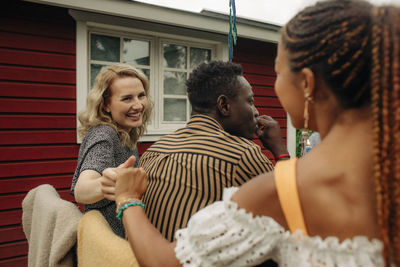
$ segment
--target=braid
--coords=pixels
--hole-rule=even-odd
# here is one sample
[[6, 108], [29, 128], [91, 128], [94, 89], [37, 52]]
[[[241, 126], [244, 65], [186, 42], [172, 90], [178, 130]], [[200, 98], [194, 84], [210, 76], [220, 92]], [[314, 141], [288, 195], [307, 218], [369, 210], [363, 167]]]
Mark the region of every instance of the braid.
[[398, 265], [400, 265], [400, 162], [400, 80], [399, 63], [400, 59], [399, 55], [400, 51], [399, 46], [400, 24], [400, 9], [389, 7], [374, 8], [373, 14], [374, 22], [372, 30], [373, 43], [372, 47], [373, 67], [371, 75], [373, 103], [372, 106], [374, 118], [374, 160], [375, 180], [377, 199], [377, 210], [378, 218], [381, 229], [381, 237], [385, 246], [384, 254], [387, 265], [389, 265], [391, 256]]
[[296, 16], [282, 29], [282, 43], [289, 52], [290, 67], [294, 72], [306, 67], [311, 68], [317, 77], [324, 80], [343, 108], [355, 108], [370, 105], [372, 113], [373, 125], [373, 171], [376, 195], [376, 210], [381, 233], [381, 239], [384, 244], [384, 255], [386, 266], [390, 265], [392, 259], [400, 267], [400, 9], [392, 6], [384, 7], [374, 7], [366, 1], [340, 0], [327, 0], [305, 9]]
[[394, 16], [393, 27], [391, 33], [393, 37], [393, 56], [392, 54], [393, 62], [392, 70], [393, 84], [393, 91], [392, 95], [394, 120], [393, 131], [392, 137], [395, 142], [393, 147], [394, 151], [393, 167], [394, 179], [392, 186], [393, 194], [393, 223], [392, 235], [393, 237], [393, 247], [395, 262], [400, 266], [400, 15], [398, 11]]
[[[374, 170], [377, 210], [378, 222], [381, 227], [381, 236], [386, 248], [389, 241], [387, 227], [382, 226], [388, 221], [384, 219], [386, 216], [384, 207], [384, 198], [385, 192], [384, 192], [380, 177], [382, 177], [381, 162], [380, 163], [381, 155], [381, 135], [381, 125], [380, 106], [381, 98], [380, 100], [381, 93], [380, 78], [381, 74], [380, 55], [381, 50], [379, 49], [382, 37], [382, 29], [377, 25], [373, 25], [372, 32], [372, 59], [371, 82], [371, 88], [372, 101], [371, 106], [373, 118], [373, 136]], [[385, 251], [385, 259], [387, 258], [387, 254]]]
[[370, 103], [371, 95], [370, 85], [368, 79], [359, 79], [360, 76], [368, 77], [370, 73], [370, 59], [368, 52], [370, 45], [369, 31], [370, 25], [369, 15], [371, 5], [365, 2], [359, 1], [342, 0], [344, 1], [330, 1], [317, 3], [315, 6], [304, 9], [283, 28], [282, 40], [288, 50], [292, 51], [290, 60], [292, 70], [297, 71], [305, 67], [309, 67], [325, 81], [331, 89], [335, 88], [334, 93], [344, 108], [359, 107]]

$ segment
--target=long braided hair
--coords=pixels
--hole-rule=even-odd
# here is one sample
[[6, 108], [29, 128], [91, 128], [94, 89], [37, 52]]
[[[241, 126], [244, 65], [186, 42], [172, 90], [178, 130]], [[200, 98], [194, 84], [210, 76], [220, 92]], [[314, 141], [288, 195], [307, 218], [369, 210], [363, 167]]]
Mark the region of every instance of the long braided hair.
[[381, 238], [384, 244], [384, 255], [387, 266], [392, 256], [398, 266], [400, 266], [400, 8], [389, 6], [376, 7], [364, 1], [348, 0], [327, 0], [307, 8], [294, 17], [282, 30], [282, 43], [290, 53], [290, 66], [292, 70], [297, 71], [305, 67], [311, 68], [318, 77], [324, 80], [343, 108], [356, 108], [369, 105], [373, 113], [374, 159], [374, 179], [375, 183], [377, 212], [381, 233]]

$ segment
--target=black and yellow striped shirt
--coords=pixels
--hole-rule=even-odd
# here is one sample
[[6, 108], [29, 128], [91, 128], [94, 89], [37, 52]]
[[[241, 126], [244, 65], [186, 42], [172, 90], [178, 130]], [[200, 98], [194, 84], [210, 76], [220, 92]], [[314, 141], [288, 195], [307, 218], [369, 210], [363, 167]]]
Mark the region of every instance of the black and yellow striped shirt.
[[197, 211], [209, 204], [222, 199], [223, 187], [239, 186], [255, 176], [273, 170], [273, 165], [263, 153], [258, 145], [244, 138], [231, 135], [223, 130], [219, 123], [211, 117], [203, 115], [193, 115], [186, 127], [164, 137], [152, 145], [140, 158], [139, 166], [144, 168], [147, 173], [149, 182], [148, 188], [143, 200], [146, 205], [146, 214], [150, 220], [168, 240], [172, 241], [176, 230], [185, 227], [190, 217]]

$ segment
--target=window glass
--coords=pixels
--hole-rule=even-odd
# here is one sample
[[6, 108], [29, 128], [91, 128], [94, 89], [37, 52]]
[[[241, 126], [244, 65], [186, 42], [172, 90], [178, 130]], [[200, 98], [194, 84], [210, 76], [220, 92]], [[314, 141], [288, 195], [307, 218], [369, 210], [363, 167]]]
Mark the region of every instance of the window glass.
[[122, 52], [123, 62], [126, 63], [134, 65], [142, 65], [149, 66], [150, 64], [150, 42], [124, 38], [123, 41], [123, 50]]
[[186, 93], [186, 88], [185, 84], [186, 80], [186, 72], [184, 72], [164, 71], [164, 94], [183, 95], [187, 94]]
[[164, 101], [164, 121], [179, 121], [184, 122], [187, 120], [186, 117], [187, 110], [186, 108], [187, 100], [185, 99], [181, 99], [165, 98]]
[[194, 68], [200, 64], [204, 62], [209, 62], [211, 58], [211, 50], [209, 49], [196, 48], [192, 47], [191, 49], [190, 47], [190, 68]]
[[114, 62], [120, 62], [120, 38], [95, 34], [91, 34], [90, 47], [91, 48], [90, 53], [90, 59], [93, 60], [105, 61]]
[[104, 66], [105, 65], [95, 64], [91, 64], [90, 71], [90, 87], [89, 89], [93, 87], [95, 80], [96, 77], [100, 71]]
[[147, 78], [150, 82], [150, 70], [148, 69], [142, 69], [138, 68], [147, 76]]
[[187, 59], [187, 50], [186, 46], [177, 45], [173, 44], [164, 44], [163, 47], [163, 53], [164, 61], [163, 63], [164, 67], [171, 68], [182, 69], [186, 69], [187, 63], [186, 65]]

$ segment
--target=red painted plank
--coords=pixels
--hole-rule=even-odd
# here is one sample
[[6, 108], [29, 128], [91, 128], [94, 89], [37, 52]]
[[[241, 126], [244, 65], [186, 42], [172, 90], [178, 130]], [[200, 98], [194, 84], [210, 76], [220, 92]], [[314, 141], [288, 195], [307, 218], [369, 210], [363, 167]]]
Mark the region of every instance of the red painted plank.
[[35, 36], [16, 33], [12, 33], [0, 31], [0, 47], [18, 49], [24, 49], [38, 51], [62, 53], [75, 55], [76, 51], [76, 44], [75, 40], [71, 40], [61, 39], [39, 36]]
[[277, 44], [276, 44], [259, 41], [241, 38], [238, 37], [237, 44], [234, 48], [234, 54], [233, 61], [236, 62], [244, 63], [246, 62], [257, 63], [265, 65], [273, 66], [276, 55]]
[[31, 66], [44, 67], [58, 68], [71, 69], [75, 69], [76, 65], [76, 60], [75, 55], [68, 55], [49, 53], [40, 52], [26, 51], [7, 49], [0, 49], [0, 63], [6, 64], [19, 65]]
[[18, 241], [20, 242], [16, 242], [4, 244], [0, 244], [0, 258], [9, 258], [13, 257], [26, 255], [26, 253], [28, 250], [28, 242], [26, 241]]
[[16, 67], [14, 66], [0, 66], [0, 79], [20, 81], [34, 82], [55, 83], [70, 84], [74, 85], [76, 80], [75, 71], [69, 70], [44, 69], [40, 68]]
[[[5, 267], [23, 267], [28, 266], [28, 261], [27, 256], [23, 255], [25, 256], [12, 258], [10, 259], [6, 259], [4, 260], [0, 259], [0, 266]], [[29, 251], [26, 251], [26, 255], [28, 252]]]
[[264, 115], [263, 114], [271, 116], [275, 118], [275, 117], [280, 118], [286, 118], [286, 113], [283, 109], [277, 108], [257, 108], [257, 111], [258, 109], [260, 115]]
[[20, 209], [16, 210], [8, 211], [0, 211], [0, 226], [11, 225], [21, 224], [22, 222], [22, 210]]
[[141, 155], [154, 143], [152, 142], [147, 142], [145, 143], [138, 143], [137, 148], [138, 146], [138, 150], [140, 156]]
[[[63, 192], [59, 192], [61, 198], [67, 201], [75, 203], [75, 201], [74, 196], [69, 193], [69, 188], [67, 191]], [[78, 206], [79, 206], [79, 204], [75, 204]]]
[[286, 117], [284, 118], [274, 118], [280, 125], [281, 128], [286, 128], [287, 126], [287, 121]]
[[35, 21], [27, 20], [12, 18], [0, 18], [0, 30], [25, 34], [38, 35], [44, 35], [50, 37], [55, 37], [59, 38], [75, 40], [76, 35], [75, 32], [75, 28], [73, 24], [69, 25], [63, 25], [51, 23], [40, 22], [36, 20]]
[[70, 128], [68, 129], [76, 128], [76, 117], [71, 115], [72, 116], [48, 116], [42, 115], [38, 116], [32, 115], [0, 115], [0, 129], [59, 129]]
[[254, 97], [255, 105], [257, 108], [260, 107], [282, 107], [280, 101], [275, 97], [256, 97], [258, 96]]
[[[52, 185], [55, 189], [68, 188], [71, 186], [72, 176], [73, 178], [73, 173], [66, 175], [58, 175], [44, 176], [24, 178], [4, 179], [0, 179], [0, 193], [4, 194], [8, 193], [21, 192], [27, 192], [32, 189], [42, 184], [48, 184]], [[75, 165], [76, 167], [76, 162]]]
[[76, 102], [72, 100], [52, 100], [30, 99], [22, 99], [4, 98], [0, 98], [0, 112], [21, 113], [43, 113], [66, 114], [72, 114], [76, 113]]
[[44, 84], [30, 83], [14, 82], [10, 82], [0, 81], [0, 96], [19, 97], [49, 98], [76, 99], [76, 87], [73, 85], [66, 85]]
[[71, 143], [76, 144], [76, 130], [50, 130], [48, 131], [0, 131], [0, 145], [12, 145], [35, 144], [50, 144]]
[[270, 76], [276, 76], [275, 74], [274, 67], [272, 66], [254, 63], [242, 63], [243, 72], [246, 74], [256, 74]]
[[269, 76], [258, 75], [250, 74], [244, 74], [244, 76], [252, 86], [258, 85], [267, 86], [274, 86], [275, 81], [275, 77]]
[[46, 161], [28, 162], [6, 163], [0, 163], [0, 177], [12, 177], [37, 175], [56, 174], [60, 174], [71, 173], [71, 174], [75, 171], [76, 165], [76, 160], [58, 160], [56, 161]]
[[263, 51], [260, 52], [254, 51], [251, 49], [248, 50], [242, 50], [244, 51], [239, 50], [235, 51], [233, 60], [234, 62], [243, 64], [244, 63], [255, 63], [267, 65], [272, 66], [274, 65], [274, 62], [275, 56], [268, 53], [268, 50], [267, 52]]
[[[268, 42], [255, 40], [239, 37], [238, 40], [237, 45], [234, 47], [238, 50], [243, 51], [250, 53], [250, 52], [257, 53], [267, 53], [272, 55], [276, 55], [277, 44]], [[249, 50], [251, 51], [246, 51]]]
[[0, 147], [0, 161], [5, 161], [28, 160], [49, 159], [72, 158], [77, 158], [79, 151], [79, 146], [75, 145], [68, 145], [66, 146], [34, 146], [26, 147], [28, 146], [19, 147], [21, 146], [15, 147]]
[[[17, 241], [22, 240], [23, 240], [26, 238], [21, 225], [19, 226], [15, 226], [3, 228], [0, 229], [0, 243]], [[1, 263], [0, 266], [2, 266]]]
[[275, 91], [273, 86], [257, 86], [257, 85], [252, 87], [254, 95], [257, 96], [274, 96], [276, 97]]
[[[3, 195], [0, 196], [0, 210], [14, 209], [21, 208], [22, 202], [25, 197], [27, 194], [27, 192], [21, 194]], [[69, 186], [68, 189], [57, 190], [61, 198], [70, 201], [74, 200], [73, 196], [69, 193]]]

